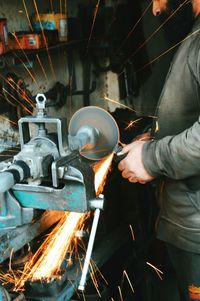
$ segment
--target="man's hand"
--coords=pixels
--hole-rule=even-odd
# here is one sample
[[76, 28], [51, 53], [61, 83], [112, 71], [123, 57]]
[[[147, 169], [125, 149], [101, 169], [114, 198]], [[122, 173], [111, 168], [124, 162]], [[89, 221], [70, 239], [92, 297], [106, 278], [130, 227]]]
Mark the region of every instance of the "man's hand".
[[143, 146], [145, 143], [145, 141], [141, 141], [137, 140], [125, 146], [122, 150], [123, 153], [127, 153], [127, 156], [119, 163], [118, 168], [122, 173], [123, 178], [127, 178], [130, 182], [134, 183], [138, 182], [142, 184], [144, 184], [148, 182], [153, 180], [154, 178], [150, 175], [148, 173], [145, 169], [142, 160], [142, 150]]

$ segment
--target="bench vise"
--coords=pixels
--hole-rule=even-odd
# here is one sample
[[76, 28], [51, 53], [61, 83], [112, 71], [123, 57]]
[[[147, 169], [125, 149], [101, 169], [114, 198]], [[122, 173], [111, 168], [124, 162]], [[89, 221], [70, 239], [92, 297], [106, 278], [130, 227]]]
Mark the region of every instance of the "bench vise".
[[36, 98], [36, 106], [37, 112], [36, 116], [30, 116], [21, 118], [18, 123], [21, 150], [12, 159], [4, 161], [0, 163], [0, 234], [13, 228], [26, 224], [31, 223], [37, 210], [56, 210], [80, 212], [86, 212], [95, 206], [103, 206], [97, 195], [94, 188], [94, 172], [92, 167], [96, 161], [104, 158], [112, 152], [118, 143], [119, 137], [118, 127], [112, 116], [104, 110], [96, 106], [85, 107], [76, 112], [72, 117], [67, 132], [67, 124], [65, 119], [46, 116], [45, 107], [46, 99], [43, 94], [38, 94]]

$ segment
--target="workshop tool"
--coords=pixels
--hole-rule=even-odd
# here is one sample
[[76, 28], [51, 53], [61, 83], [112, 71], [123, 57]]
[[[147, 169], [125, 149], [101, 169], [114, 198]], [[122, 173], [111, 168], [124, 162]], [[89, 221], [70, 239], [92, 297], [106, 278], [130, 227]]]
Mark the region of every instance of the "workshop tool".
[[[75, 113], [70, 122], [69, 128], [68, 145], [67, 140], [67, 127], [63, 119], [51, 117], [47, 117], [45, 113], [45, 104], [46, 100], [44, 95], [38, 94], [36, 98], [38, 112], [36, 117], [24, 117], [19, 120], [19, 130], [21, 150], [13, 159], [6, 162], [1, 163], [0, 182], [4, 184], [0, 186], [0, 193], [3, 193], [0, 219], [1, 223], [0, 231], [25, 224], [32, 221], [33, 215], [33, 208], [47, 210], [63, 210], [79, 212], [86, 212], [91, 208], [87, 199], [96, 199], [94, 188], [91, 184], [91, 180], [94, 176], [91, 166], [93, 162], [84, 160], [79, 154], [90, 160], [98, 160], [103, 158], [113, 151], [118, 143], [119, 135], [117, 124], [109, 113], [102, 109], [97, 107], [87, 107], [82, 109]], [[37, 134], [32, 138], [30, 138], [30, 124], [37, 126]], [[48, 133], [45, 125], [55, 125], [57, 133]], [[8, 190], [12, 187], [12, 193]]]
[[114, 158], [113, 158], [115, 163], [118, 163], [126, 157], [127, 153], [125, 153], [124, 154], [122, 145], [119, 144], [115, 147], [114, 152]]
[[[118, 144], [119, 140], [119, 132], [117, 124], [111, 115], [105, 110], [98, 107], [92, 106], [88, 106], [90, 107], [85, 107], [77, 111], [72, 117], [69, 124], [69, 137], [68, 135], [69, 143], [69, 147], [74, 150], [79, 147], [80, 154], [86, 158], [92, 160], [98, 160], [103, 158], [113, 152]], [[108, 119], [108, 114], [110, 115]]]
[[[38, 225], [35, 230], [32, 225], [39, 223], [35, 216], [35, 209], [46, 210], [55, 210], [81, 212], [86, 212], [95, 210], [93, 223], [84, 265], [83, 270], [83, 275], [79, 287], [80, 290], [84, 290], [91, 255], [100, 213], [103, 208], [104, 200], [103, 196], [97, 196], [94, 187], [94, 175], [93, 166], [95, 161], [103, 159], [116, 150], [119, 140], [119, 132], [118, 127], [113, 117], [106, 111], [98, 107], [85, 107], [76, 112], [71, 119], [69, 125], [69, 135], [67, 131], [66, 119], [50, 117], [46, 115], [45, 107], [46, 99], [43, 94], [37, 94], [36, 101], [37, 115], [25, 117], [21, 118], [18, 123], [21, 149], [13, 158], [0, 163], [0, 202], [1, 206], [0, 211], [0, 253], [2, 254], [1, 263], [8, 257], [8, 250], [16, 251], [32, 239], [34, 235], [24, 235], [33, 229], [35, 238], [40, 232]], [[47, 129], [51, 126], [55, 127], [57, 132], [52, 133]], [[14, 234], [23, 236], [23, 241], [16, 239]], [[15, 241], [16, 245], [12, 241], [12, 236]]]

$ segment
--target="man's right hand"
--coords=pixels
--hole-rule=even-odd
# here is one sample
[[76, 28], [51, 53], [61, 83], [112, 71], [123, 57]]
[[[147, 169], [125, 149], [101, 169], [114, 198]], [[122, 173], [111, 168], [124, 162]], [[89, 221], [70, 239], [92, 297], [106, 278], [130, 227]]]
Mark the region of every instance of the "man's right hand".
[[148, 173], [145, 169], [142, 160], [142, 151], [143, 147], [146, 142], [145, 141], [137, 140], [125, 146], [120, 153], [122, 154], [122, 153], [126, 154], [127, 153], [126, 157], [122, 160], [120, 162], [118, 165], [118, 169], [122, 172], [122, 177], [127, 178], [130, 182], [134, 183], [138, 182], [142, 184], [144, 184], [148, 182], [153, 180], [155, 178], [148, 174]]

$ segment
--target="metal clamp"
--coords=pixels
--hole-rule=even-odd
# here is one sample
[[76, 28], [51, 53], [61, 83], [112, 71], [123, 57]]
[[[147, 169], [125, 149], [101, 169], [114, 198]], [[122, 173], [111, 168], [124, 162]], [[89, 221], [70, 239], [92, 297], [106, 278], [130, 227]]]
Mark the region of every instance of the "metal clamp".
[[46, 96], [44, 94], [40, 93], [38, 93], [36, 97], [36, 107], [38, 110], [37, 116], [41, 116], [40, 117], [45, 115], [46, 98]]

